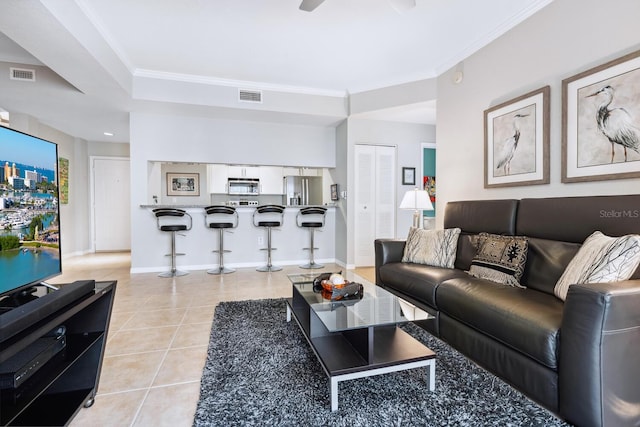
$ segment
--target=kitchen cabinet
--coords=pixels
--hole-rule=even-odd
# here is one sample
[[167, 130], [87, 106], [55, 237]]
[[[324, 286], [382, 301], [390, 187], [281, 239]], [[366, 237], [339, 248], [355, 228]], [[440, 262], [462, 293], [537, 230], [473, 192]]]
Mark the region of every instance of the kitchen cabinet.
[[284, 194], [283, 185], [283, 168], [275, 166], [260, 166], [260, 193], [270, 195], [270, 194], [279, 195]]
[[297, 167], [283, 167], [283, 175], [286, 176], [322, 176], [322, 170], [317, 168]]
[[209, 189], [209, 193], [226, 194], [228, 189], [227, 186], [229, 173], [228, 169], [228, 165], [222, 164], [212, 164], [207, 166], [208, 176]]
[[254, 166], [245, 166], [230, 165], [228, 168], [228, 178], [247, 178], [260, 179], [260, 167]]

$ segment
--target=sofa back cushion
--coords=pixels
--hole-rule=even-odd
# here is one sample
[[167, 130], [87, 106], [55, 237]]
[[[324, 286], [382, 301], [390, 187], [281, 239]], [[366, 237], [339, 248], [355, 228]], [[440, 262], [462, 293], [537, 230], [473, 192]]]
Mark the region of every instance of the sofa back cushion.
[[458, 201], [448, 202], [445, 208], [444, 228], [460, 228], [461, 232], [458, 242], [455, 264], [455, 268], [467, 271], [471, 267], [471, 262], [477, 251], [476, 243], [477, 233], [484, 232], [502, 235], [514, 235], [518, 201], [510, 199], [490, 200]]
[[516, 216], [518, 207], [518, 200], [490, 200], [460, 201], [448, 202], [445, 208], [444, 224], [444, 228], [460, 228], [463, 232], [476, 234], [482, 232], [491, 233], [501, 235], [515, 235]]
[[578, 251], [581, 245], [577, 243], [566, 242], [536, 238], [529, 238], [529, 244], [527, 261], [523, 275], [520, 282], [524, 286], [553, 295], [556, 282], [561, 276], [569, 263]]
[[[579, 246], [595, 231], [600, 231], [606, 235], [616, 237], [631, 234], [640, 234], [640, 193], [631, 195], [566, 197], [531, 199], [521, 199], [517, 210], [516, 231], [517, 235], [524, 235], [529, 237], [575, 243]], [[640, 266], [630, 278], [634, 279], [640, 279]], [[547, 262], [541, 262], [538, 268], [547, 268]], [[531, 259], [526, 265], [530, 267]], [[527, 275], [526, 270], [522, 283]]]
[[557, 198], [527, 199], [521, 199], [517, 212], [516, 234], [545, 239], [562, 241], [582, 244], [594, 231], [600, 231], [606, 235], [616, 237], [628, 234], [640, 234], [640, 195], [563, 197]]

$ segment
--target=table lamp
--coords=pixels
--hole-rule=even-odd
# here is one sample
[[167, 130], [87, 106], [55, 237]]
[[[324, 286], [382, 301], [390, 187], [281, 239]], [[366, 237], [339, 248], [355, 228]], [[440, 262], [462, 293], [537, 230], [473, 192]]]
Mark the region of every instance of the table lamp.
[[401, 209], [414, 210], [413, 219], [413, 227], [421, 228], [421, 219], [422, 215], [420, 211], [427, 210], [434, 210], [427, 191], [416, 189], [407, 191], [404, 196], [399, 207]]

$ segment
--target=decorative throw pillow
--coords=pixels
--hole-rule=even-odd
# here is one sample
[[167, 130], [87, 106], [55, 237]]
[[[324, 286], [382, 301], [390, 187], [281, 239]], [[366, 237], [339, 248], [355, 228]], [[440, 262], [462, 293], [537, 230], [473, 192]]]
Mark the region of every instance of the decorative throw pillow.
[[519, 281], [523, 273], [527, 257], [528, 245], [528, 238], [519, 236], [504, 236], [485, 233], [479, 233], [477, 241], [478, 252], [473, 259], [468, 273], [472, 276], [485, 279], [504, 284], [524, 288]]
[[458, 238], [462, 229], [458, 228], [439, 230], [427, 230], [411, 227], [405, 246], [402, 262], [408, 262], [422, 264], [439, 267], [454, 268]]
[[597, 230], [586, 239], [557, 282], [554, 289], [554, 294], [564, 302], [569, 288], [572, 284], [585, 283], [602, 283], [626, 280], [631, 277], [640, 264], [640, 235], [628, 235], [616, 238], [607, 236]]

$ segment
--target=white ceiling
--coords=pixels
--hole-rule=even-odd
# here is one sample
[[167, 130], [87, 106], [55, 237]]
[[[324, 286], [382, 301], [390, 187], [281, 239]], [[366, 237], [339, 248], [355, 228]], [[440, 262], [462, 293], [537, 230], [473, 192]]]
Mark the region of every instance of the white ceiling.
[[[112, 108], [115, 132], [128, 132], [122, 117], [134, 108], [131, 83], [133, 76], [206, 78], [207, 83], [238, 81], [249, 87], [267, 86], [275, 90], [341, 96], [436, 77], [548, 4], [552, 0], [416, 0], [416, 7], [401, 14], [395, 11], [387, 0], [327, 0], [311, 13], [300, 11], [298, 0], [4, 0], [3, 9], [18, 18], [0, 17], [0, 61], [47, 66], [74, 87], [80, 89], [91, 102], [60, 106], [81, 115], [82, 126], [66, 123], [62, 129], [58, 120], [34, 106], [35, 112], [23, 111], [29, 103], [38, 105], [37, 91], [21, 90], [22, 96], [34, 98], [18, 100], [0, 94], [0, 107], [34, 115], [42, 121], [68, 133], [90, 140], [109, 140], [101, 134], [110, 125], [95, 118]], [[378, 119], [435, 124], [435, 98], [423, 102], [370, 112], [361, 116]], [[63, 102], [77, 103], [80, 92], [76, 92]], [[103, 103], [93, 110], [89, 103]], [[0, 90], [7, 83], [0, 80]]]

